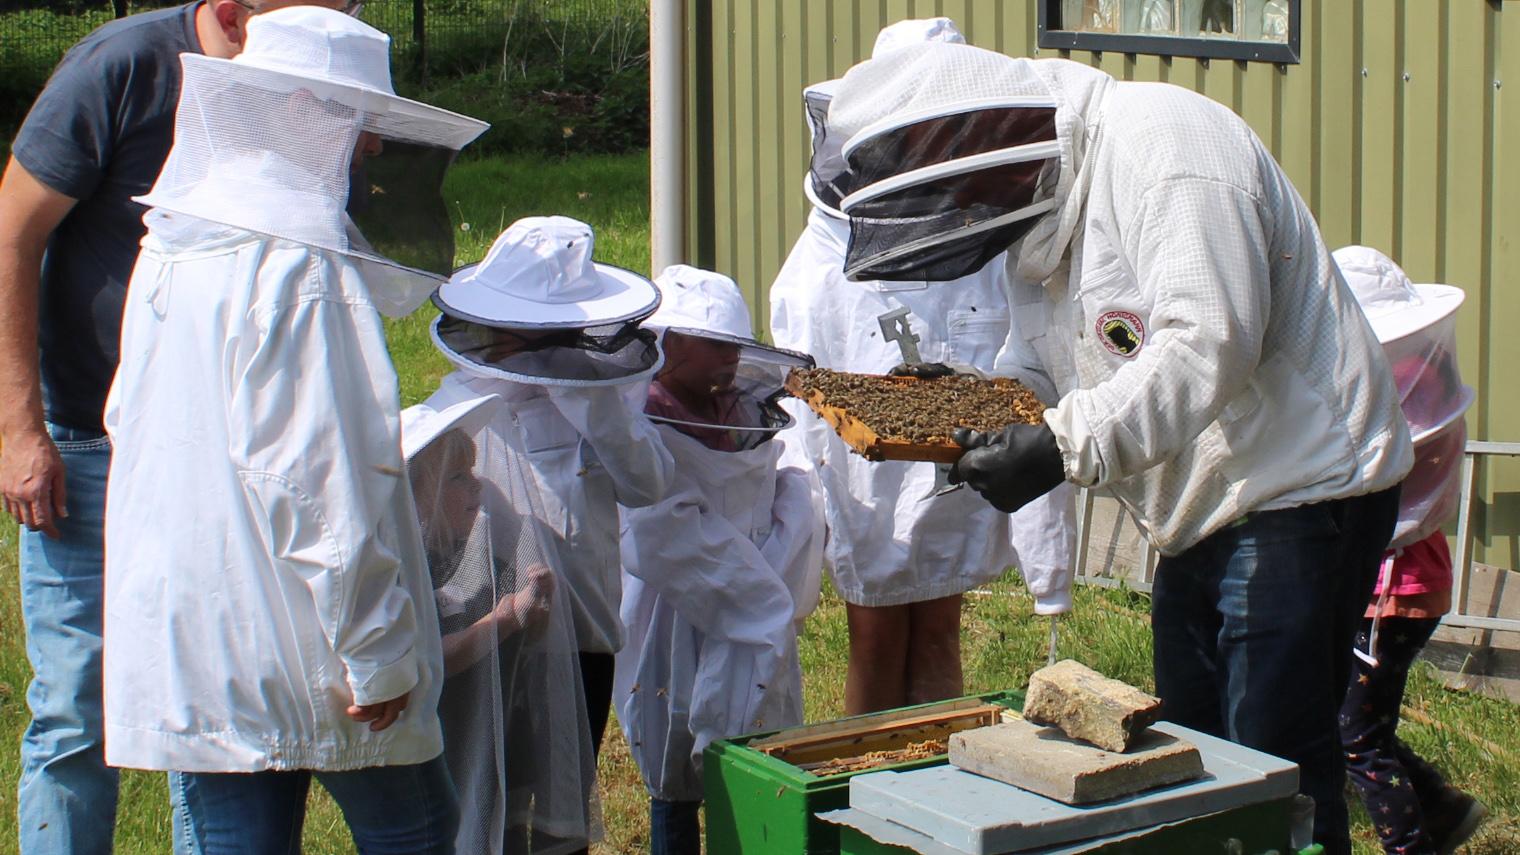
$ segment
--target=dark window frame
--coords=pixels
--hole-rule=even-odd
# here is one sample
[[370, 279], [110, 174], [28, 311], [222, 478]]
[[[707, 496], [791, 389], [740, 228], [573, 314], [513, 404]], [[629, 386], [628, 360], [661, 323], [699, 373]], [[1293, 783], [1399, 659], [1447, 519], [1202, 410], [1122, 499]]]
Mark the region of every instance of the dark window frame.
[[1038, 6], [1038, 46], [1042, 49], [1157, 55], [1169, 57], [1186, 57], [1293, 64], [1300, 63], [1301, 0], [1289, 0], [1289, 37], [1286, 43], [1228, 39], [1085, 32], [1052, 28], [1051, 23], [1061, 21], [1061, 0], [1041, 0]]

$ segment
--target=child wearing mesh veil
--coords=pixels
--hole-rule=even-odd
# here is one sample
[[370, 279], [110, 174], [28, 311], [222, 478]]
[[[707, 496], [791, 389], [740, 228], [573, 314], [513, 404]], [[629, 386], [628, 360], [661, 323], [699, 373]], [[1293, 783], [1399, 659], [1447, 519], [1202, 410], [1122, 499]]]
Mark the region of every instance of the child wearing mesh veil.
[[792, 726], [802, 721], [801, 675], [796, 640], [798, 626], [818, 603], [823, 540], [821, 491], [812, 472], [781, 465], [782, 443], [776, 435], [791, 422], [777, 404], [788, 370], [812, 365], [807, 356], [761, 345], [752, 337], [749, 312], [736, 283], [722, 275], [679, 265], [666, 269], [657, 281], [664, 300], [648, 324], [661, 330], [666, 363], [651, 386], [646, 407], [676, 462], [669, 494], [658, 504], [625, 512], [622, 536], [625, 593], [621, 613], [629, 640], [617, 657], [618, 718], [651, 799], [651, 850], [657, 853], [699, 853], [698, 811], [702, 798], [702, 753], [712, 740], [748, 732]]
[[612, 697], [613, 655], [624, 641], [619, 617], [619, 507], [645, 507], [662, 497], [671, 478], [672, 458], [642, 410], [650, 380], [661, 363], [654, 335], [639, 325], [660, 303], [654, 284], [633, 272], [594, 261], [594, 235], [588, 225], [565, 217], [530, 217], [515, 222], [498, 237], [482, 262], [458, 270], [433, 298], [443, 312], [433, 325], [434, 343], [458, 369], [444, 378], [430, 402], [439, 408], [490, 393], [504, 398], [503, 430], [520, 436], [522, 456], [540, 501], [536, 515], [548, 538], [549, 563], [562, 575], [561, 592], [573, 618], [593, 749], [599, 748]]
[[[326, 8], [290, 7], [250, 18], [244, 52], [231, 61], [185, 53], [173, 148], [145, 203], [147, 229], [123, 314], [120, 362], [104, 417], [115, 449], [107, 496], [104, 678], [107, 760], [111, 765], [169, 771], [177, 850], [283, 851], [299, 833], [313, 776], [333, 795], [362, 851], [452, 852], [456, 817], [437, 715], [444, 660], [412, 499], [401, 466], [397, 382], [386, 348], [380, 313], [407, 314], [435, 287], [440, 274], [398, 263], [369, 218], [392, 219], [392, 205], [425, 209], [426, 182], [397, 179], [426, 173], [438, 181], [456, 151], [484, 130], [485, 124], [393, 95], [387, 36], [349, 16]], [[448, 265], [452, 243], [409, 255]], [[350, 191], [350, 177], [362, 164], [364, 180]]]
[[499, 420], [501, 399], [484, 395], [437, 408], [429, 401], [403, 411], [402, 443], [424, 543], [442, 637], [446, 676], [439, 707], [449, 771], [460, 800], [460, 824], [455, 846], [460, 853], [564, 853], [583, 848], [598, 829], [594, 811], [588, 811], [584, 795], [592, 786], [594, 770], [572, 620], [535, 514], [536, 496], [511, 419]]

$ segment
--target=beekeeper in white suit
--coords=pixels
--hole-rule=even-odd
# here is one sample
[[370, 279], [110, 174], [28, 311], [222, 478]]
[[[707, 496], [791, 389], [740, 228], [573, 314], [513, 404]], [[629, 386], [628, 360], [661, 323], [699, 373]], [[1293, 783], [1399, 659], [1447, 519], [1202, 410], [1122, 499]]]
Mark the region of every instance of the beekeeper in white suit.
[[[107, 761], [114, 766], [170, 770], [176, 846], [180, 851], [282, 851], [298, 832], [313, 774], [339, 803], [361, 850], [449, 852], [457, 816], [441, 750], [437, 705], [442, 677], [440, 640], [411, 494], [402, 468], [397, 382], [386, 348], [380, 313], [407, 314], [421, 303], [442, 277], [400, 266], [359, 236], [373, 220], [350, 220], [347, 204], [382, 218], [427, 206], [415, 175], [430, 170], [434, 203], [444, 166], [485, 124], [392, 95], [387, 36], [347, 15], [325, 8], [292, 6], [249, 19], [245, 51], [232, 61], [186, 53], [173, 150], [145, 202], [148, 228], [125, 307], [121, 359], [104, 418], [114, 446], [106, 528], [104, 692]], [[449, 263], [453, 248], [446, 231], [414, 235], [414, 244], [441, 237], [447, 244], [418, 255]], [[368, 180], [350, 192], [350, 174], [362, 166]]]
[[642, 411], [649, 383], [661, 363], [655, 335], [639, 326], [659, 305], [659, 292], [646, 277], [594, 260], [594, 234], [585, 223], [558, 216], [519, 219], [500, 235], [483, 261], [459, 270], [434, 298], [442, 311], [433, 328], [434, 343], [458, 369], [444, 379], [430, 402], [439, 407], [482, 394], [500, 394], [523, 433], [525, 449], [543, 504], [542, 517], [550, 532], [574, 619], [593, 743], [598, 752], [611, 703], [615, 653], [622, 645], [618, 507], [646, 507], [663, 497], [671, 477], [671, 457]]
[[1010, 512], [1066, 481], [1103, 490], [1123, 502], [1162, 554], [1153, 599], [1156, 683], [1169, 718], [1299, 762], [1303, 790], [1317, 801], [1315, 838], [1333, 854], [1350, 851], [1335, 717], [1349, 670], [1350, 642], [1397, 514], [1397, 485], [1411, 466], [1410, 439], [1378, 344], [1329, 257], [1310, 212], [1250, 128], [1227, 109], [1193, 92], [1165, 84], [1117, 82], [1099, 70], [1067, 61], [1015, 59], [975, 48], [930, 44], [903, 49], [851, 69], [836, 94], [828, 116], [851, 170], [851, 192], [841, 203], [853, 226], [845, 272], [854, 278], [955, 280], [1008, 251], [1015, 323], [1033, 346], [1061, 399], [1040, 424], [960, 437], [969, 449], [953, 474]]
[[[788, 403], [798, 418], [796, 461], [815, 468], [824, 485], [829, 531], [827, 559], [834, 585], [847, 603], [851, 647], [845, 694], [846, 712], [856, 714], [960, 695], [964, 691], [960, 663], [960, 613], [963, 593], [1017, 565], [1034, 597], [1036, 614], [1057, 615], [1070, 610], [1070, 563], [1074, 537], [1073, 488], [1063, 487], [1008, 516], [965, 490], [931, 498], [937, 487], [936, 466], [928, 463], [870, 462], [851, 452], [830, 426], [795, 402]], [[847, 281], [843, 273], [850, 223], [838, 209], [840, 189], [847, 181], [839, 136], [831, 132], [826, 117], [837, 80], [809, 86], [803, 93], [815, 151], [803, 187], [813, 206], [807, 224], [770, 290], [772, 338], [778, 345], [811, 354], [824, 368], [882, 374], [905, 362], [902, 347], [883, 332], [882, 318], [900, 317], [897, 336], [910, 336], [922, 362], [1019, 377], [1053, 402], [1053, 391], [1040, 372], [1038, 358], [1011, 326], [1006, 273], [996, 261], [944, 288], [924, 281]], [[965, 43], [949, 18], [899, 21], [880, 32], [872, 55], [927, 41]]]
[[648, 323], [661, 331], [666, 363], [651, 388], [647, 408], [676, 464], [669, 494], [658, 504], [625, 512], [623, 533], [624, 597], [622, 612], [629, 642], [618, 655], [616, 690], [618, 717], [651, 799], [651, 851], [657, 855], [700, 852], [697, 811], [703, 796], [701, 752], [715, 739], [802, 723], [802, 684], [796, 639], [800, 623], [818, 603], [823, 537], [822, 505], [813, 473], [782, 465], [780, 432], [791, 420], [777, 405], [788, 370], [812, 364], [808, 357], [755, 343], [748, 308], [736, 283], [722, 275], [679, 265], [665, 269], [657, 281], [664, 300]]

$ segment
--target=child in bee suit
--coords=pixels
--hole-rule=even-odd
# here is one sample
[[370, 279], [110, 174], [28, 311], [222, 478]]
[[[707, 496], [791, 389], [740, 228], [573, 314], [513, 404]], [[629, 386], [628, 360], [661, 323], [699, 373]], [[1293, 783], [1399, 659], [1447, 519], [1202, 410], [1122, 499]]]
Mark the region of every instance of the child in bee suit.
[[781, 440], [775, 435], [791, 421], [776, 404], [788, 369], [811, 364], [805, 356], [759, 345], [751, 334], [750, 315], [738, 287], [725, 276], [679, 265], [668, 268], [657, 280], [664, 302], [649, 324], [661, 329], [666, 364], [650, 388], [647, 409], [675, 460], [675, 478], [663, 502], [625, 512], [623, 530], [624, 594], [622, 613], [629, 641], [618, 655], [616, 692], [620, 722], [651, 798], [651, 850], [655, 853], [698, 853], [697, 811], [702, 795], [702, 752], [713, 739], [794, 725], [802, 721], [801, 677], [796, 641], [799, 622], [817, 606], [823, 531], [817, 484], [810, 473], [781, 465]]
[[[816, 467], [824, 488], [829, 529], [827, 560], [835, 587], [847, 603], [851, 633], [845, 710], [857, 714], [961, 695], [959, 616], [963, 593], [997, 578], [1010, 566], [1017, 566], [1034, 598], [1036, 614], [1056, 616], [1070, 609], [1070, 562], [1075, 538], [1074, 489], [1064, 486], [1011, 515], [996, 510], [966, 489], [935, 497], [940, 481], [934, 463], [870, 462], [851, 451], [830, 426], [797, 401], [786, 404], [799, 420], [796, 463]], [[1025, 344], [1011, 318], [1004, 265], [995, 262], [945, 288], [922, 281], [848, 281], [843, 272], [851, 225], [838, 206], [849, 181], [838, 137], [830, 132], [827, 117], [837, 79], [805, 88], [804, 105], [813, 135], [813, 155], [803, 188], [814, 209], [771, 289], [771, 332], [776, 344], [811, 354], [823, 368], [881, 375], [908, 361], [898, 341], [888, 339], [881, 318], [899, 317], [896, 336], [909, 336], [923, 363], [953, 366], [957, 370], [1020, 378], [1050, 402], [1054, 392], [1037, 371], [1038, 357]], [[931, 41], [957, 44], [965, 41], [948, 18], [899, 21], [880, 32], [872, 56]]]
[[[443, 171], [459, 148], [485, 130], [485, 124], [392, 94], [388, 37], [336, 10], [300, 5], [251, 17], [244, 51], [232, 61], [186, 53], [172, 149], [145, 203], [147, 229], [124, 309], [120, 362], [104, 417], [115, 449], [107, 499], [104, 679], [107, 763], [169, 772], [178, 851], [278, 851], [298, 839], [311, 780], [316, 777], [340, 804], [360, 851], [450, 852], [456, 819], [437, 712], [444, 662], [412, 499], [402, 466], [397, 379], [387, 351], [381, 315], [415, 311], [453, 264], [451, 232], [415, 235], [404, 245], [384, 242], [374, 222], [439, 201]], [[363, 164], [367, 179], [351, 187], [349, 176]], [[434, 181], [395, 181], [425, 171]]]
[[1442, 526], [1456, 516], [1466, 433], [1463, 415], [1475, 398], [1474, 390], [1462, 383], [1456, 360], [1455, 315], [1465, 296], [1460, 289], [1448, 285], [1416, 284], [1388, 257], [1369, 247], [1351, 246], [1336, 250], [1333, 256], [1386, 353], [1414, 447], [1415, 465], [1401, 486], [1398, 521], [1370, 604], [1359, 627], [1352, 678], [1340, 711], [1340, 729], [1349, 777], [1359, 792], [1386, 854], [1399, 855], [1452, 852], [1474, 833], [1488, 812], [1480, 802], [1450, 784], [1434, 766], [1414, 753], [1396, 734], [1408, 670], [1452, 604], [1452, 561]]
[[595, 769], [570, 612], [536, 515], [537, 494], [522, 452], [520, 432], [496, 396], [482, 396], [435, 409], [430, 401], [403, 410], [402, 442], [427, 558], [442, 637], [445, 678], [439, 708], [449, 771], [460, 800], [460, 824], [455, 851], [491, 855], [566, 853], [584, 847], [599, 831], [596, 813], [584, 797], [593, 787]]
[[443, 380], [432, 401], [438, 407], [485, 394], [500, 395], [522, 432], [523, 446], [542, 504], [540, 518], [546, 525], [575, 623], [593, 745], [599, 749], [611, 700], [613, 654], [621, 646], [618, 507], [647, 507], [662, 497], [671, 476], [671, 458], [642, 410], [648, 387], [661, 359], [653, 333], [638, 326], [659, 304], [659, 293], [648, 279], [626, 270], [593, 261], [594, 237], [590, 227], [571, 218], [529, 217], [513, 223], [497, 239], [482, 262], [460, 269], [434, 296], [443, 314], [433, 324], [434, 343], [458, 368]]

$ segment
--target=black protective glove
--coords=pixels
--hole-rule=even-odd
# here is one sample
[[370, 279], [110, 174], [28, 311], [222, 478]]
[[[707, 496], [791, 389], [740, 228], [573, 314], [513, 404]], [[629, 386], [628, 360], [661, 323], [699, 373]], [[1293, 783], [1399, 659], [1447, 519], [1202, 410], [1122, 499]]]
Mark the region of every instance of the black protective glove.
[[902, 363], [889, 370], [889, 376], [902, 377], [912, 377], [920, 379], [934, 379], [956, 375], [958, 371], [943, 363], [934, 363]]
[[949, 474], [950, 483], [967, 483], [1002, 513], [1012, 513], [1058, 486], [1065, 478], [1063, 459], [1053, 433], [1044, 422], [1036, 425], [1012, 424], [997, 433], [983, 433], [964, 428], [956, 430], [952, 438], [966, 450]]

